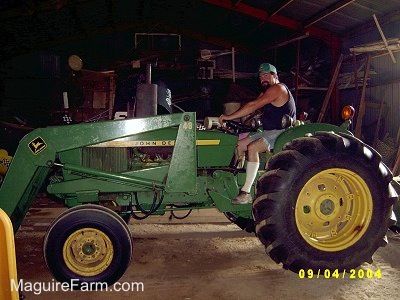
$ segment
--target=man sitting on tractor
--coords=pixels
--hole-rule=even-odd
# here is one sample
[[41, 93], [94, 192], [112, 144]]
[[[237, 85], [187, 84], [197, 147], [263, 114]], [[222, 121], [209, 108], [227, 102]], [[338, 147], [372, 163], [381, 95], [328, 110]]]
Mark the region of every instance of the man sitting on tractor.
[[245, 183], [241, 189], [239, 195], [232, 200], [232, 204], [246, 204], [252, 202], [252, 197], [250, 193], [251, 187], [256, 177], [259, 166], [259, 153], [273, 149], [275, 141], [283, 130], [281, 125], [282, 117], [286, 114], [290, 115], [295, 121], [296, 117], [296, 109], [293, 96], [286, 85], [279, 82], [277, 70], [274, 66], [268, 63], [262, 63], [259, 68], [258, 75], [261, 85], [264, 90], [257, 98], [245, 104], [235, 112], [229, 115], [222, 114], [219, 118], [219, 123], [222, 124], [226, 120], [232, 120], [240, 118], [250, 114], [258, 109], [263, 108], [263, 114], [262, 121], [264, 132], [259, 132], [240, 140], [236, 148], [236, 161], [242, 159], [246, 151], [248, 156], [246, 168], [246, 178]]

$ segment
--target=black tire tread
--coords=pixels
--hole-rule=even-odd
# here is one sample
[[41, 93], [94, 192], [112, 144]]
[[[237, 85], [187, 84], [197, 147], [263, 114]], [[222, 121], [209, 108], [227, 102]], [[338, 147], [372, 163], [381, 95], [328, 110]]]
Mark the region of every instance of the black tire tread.
[[[265, 247], [268, 255], [277, 263], [282, 263], [284, 268], [297, 272], [301, 269], [348, 269], [357, 267], [366, 261], [371, 261], [372, 254], [381, 246], [387, 243], [385, 237], [389, 223], [391, 208], [397, 196], [390, 184], [392, 177], [390, 170], [383, 164], [381, 156], [372, 148], [353, 136], [346, 134], [339, 134], [328, 132], [320, 132], [311, 137], [296, 139], [284, 146], [283, 151], [271, 158], [267, 165], [267, 171], [259, 180], [257, 184], [257, 197], [253, 204], [253, 215], [256, 226], [256, 234]], [[351, 156], [351, 161], [356, 160], [355, 164], [363, 165], [377, 181], [376, 187], [382, 197], [380, 215], [376, 217], [380, 228], [373, 231], [377, 236], [368, 240], [364, 239], [362, 243], [364, 249], [352, 248], [335, 253], [322, 252], [311, 247], [303, 241], [303, 245], [299, 245], [300, 239], [292, 236], [301, 236], [297, 231], [296, 234], [287, 232], [287, 223], [291, 222], [282, 217], [286, 199], [297, 179], [305, 174], [308, 167], [314, 164], [316, 159], [333, 160], [342, 158]], [[303, 251], [302, 247], [312, 248], [310, 251]]]
[[[105, 207], [98, 205], [88, 204], [86, 205], [80, 205], [67, 210], [60, 215], [53, 221], [46, 233], [43, 243], [43, 251], [46, 264], [48, 268], [56, 279], [61, 282], [71, 283], [71, 279], [79, 279], [80, 285], [84, 282], [104, 282], [110, 285], [116, 282], [123, 274], [131, 261], [133, 252], [132, 239], [129, 229], [123, 219], [115, 212]], [[61, 249], [66, 237], [73, 232], [84, 227], [93, 227], [102, 230], [112, 241], [116, 248], [114, 253], [116, 254], [114, 258], [116, 261], [111, 263], [109, 268], [105, 270], [100, 274], [95, 276], [85, 277], [74, 273], [65, 267], [62, 257]]]

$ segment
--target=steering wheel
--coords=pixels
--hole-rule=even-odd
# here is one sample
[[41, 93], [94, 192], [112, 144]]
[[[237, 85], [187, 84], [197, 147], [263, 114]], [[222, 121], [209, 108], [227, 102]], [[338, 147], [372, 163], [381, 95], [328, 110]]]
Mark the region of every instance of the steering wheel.
[[228, 127], [232, 129], [235, 133], [235, 134], [239, 134], [245, 132], [255, 132], [258, 130], [248, 125], [245, 125], [239, 122], [231, 120], [226, 120], [225, 122]]

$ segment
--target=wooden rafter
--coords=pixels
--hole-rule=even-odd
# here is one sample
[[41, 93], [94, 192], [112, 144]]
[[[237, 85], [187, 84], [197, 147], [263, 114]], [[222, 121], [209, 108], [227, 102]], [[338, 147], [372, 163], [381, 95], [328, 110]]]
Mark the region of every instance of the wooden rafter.
[[[271, 17], [275, 15], [287, 6], [295, 0], [285, 0], [284, 3], [279, 3], [279, 5], [276, 5], [275, 8], [272, 9], [272, 11], [269, 16]], [[256, 31], [267, 22], [263, 21], [261, 21], [261, 22], [257, 24], [257, 26], [250, 31], [249, 30], [249, 34], [251, 34]]]
[[319, 13], [313, 16], [303, 23], [305, 28], [309, 27], [333, 13], [341, 9], [355, 1], [356, 0], [342, 0], [335, 3]]
[[310, 36], [308, 31], [305, 32], [299, 33], [291, 36], [291, 37], [281, 40], [269, 47], [268, 48], [268, 49], [272, 49], [284, 46], [288, 44], [292, 43], [296, 41], [299, 41]]
[[271, 17], [278, 13], [279, 12], [287, 6], [292, 2], [295, 0], [285, 0], [283, 1], [281, 2], [283, 3], [278, 3], [278, 5], [277, 5], [271, 10], [270, 15]]
[[[376, 30], [376, 25], [373, 19], [372, 19], [350, 30], [345, 34], [344, 33], [343, 38], [348, 39], [352, 39], [357, 36], [363, 35]], [[396, 10], [380, 16], [380, 24], [383, 25], [393, 23], [398, 21], [400, 17], [400, 10]]]
[[396, 63], [396, 60], [393, 54], [393, 53], [389, 47], [388, 42], [384, 34], [376, 17], [374, 13], [373, 17], [378, 30], [384, 43], [385, 47], [390, 55], [393, 62], [394, 63]]

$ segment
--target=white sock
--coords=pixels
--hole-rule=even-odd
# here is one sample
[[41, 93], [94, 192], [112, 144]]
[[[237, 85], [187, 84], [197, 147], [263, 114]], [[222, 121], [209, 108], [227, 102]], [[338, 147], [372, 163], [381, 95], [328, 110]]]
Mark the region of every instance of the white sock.
[[259, 162], [247, 162], [246, 169], [246, 178], [245, 183], [241, 189], [241, 190], [245, 192], [250, 193], [251, 187], [257, 175], [257, 174], [259, 167]]

